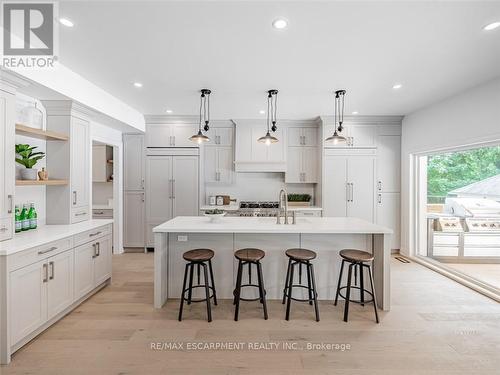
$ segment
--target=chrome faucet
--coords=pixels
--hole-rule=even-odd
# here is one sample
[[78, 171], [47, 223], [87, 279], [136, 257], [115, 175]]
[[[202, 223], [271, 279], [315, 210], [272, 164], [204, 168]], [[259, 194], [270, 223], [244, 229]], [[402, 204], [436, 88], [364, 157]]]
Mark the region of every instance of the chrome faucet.
[[288, 195], [286, 190], [285, 189], [281, 189], [279, 193], [279, 208], [277, 216], [277, 224], [281, 224], [281, 212], [283, 208], [283, 198], [284, 200], [284, 215], [285, 221], [284, 219], [284, 224], [289, 224], [288, 221]]

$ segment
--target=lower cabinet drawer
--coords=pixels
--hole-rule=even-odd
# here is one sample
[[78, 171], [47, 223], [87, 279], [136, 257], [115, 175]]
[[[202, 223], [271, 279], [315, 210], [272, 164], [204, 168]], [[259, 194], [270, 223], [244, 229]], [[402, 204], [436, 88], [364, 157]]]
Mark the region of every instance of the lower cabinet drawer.
[[72, 224], [88, 220], [90, 219], [89, 207], [85, 207], [83, 208], [78, 208], [72, 209], [71, 214], [71, 222]]
[[112, 228], [111, 224], [109, 224], [107, 225], [90, 230], [81, 233], [74, 236], [74, 245], [75, 247], [90, 241], [92, 241], [98, 238], [112, 233]]
[[38, 247], [16, 253], [9, 257], [10, 259], [10, 269], [14, 270], [28, 265], [42, 260], [54, 255], [58, 254], [71, 248], [72, 246], [72, 239], [73, 238], [69, 237], [64, 239], [51, 242]]
[[13, 219], [11, 218], [3, 218], [5, 219], [0, 219], [0, 241], [11, 239], [13, 235]]

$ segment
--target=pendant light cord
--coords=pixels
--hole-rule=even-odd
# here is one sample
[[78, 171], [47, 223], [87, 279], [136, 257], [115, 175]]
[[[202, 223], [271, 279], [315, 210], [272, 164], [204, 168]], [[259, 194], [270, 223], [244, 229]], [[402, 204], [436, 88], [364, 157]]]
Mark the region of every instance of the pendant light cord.
[[[267, 133], [271, 132], [270, 131], [270, 115], [272, 108], [271, 100], [272, 100], [271, 94], [269, 92], [268, 96], [267, 105]], [[272, 114], [271, 115], [272, 117]]]
[[200, 101], [199, 118], [199, 131], [201, 131], [202, 127], [202, 117], [203, 101], [203, 95], [202, 93], [200, 97]]

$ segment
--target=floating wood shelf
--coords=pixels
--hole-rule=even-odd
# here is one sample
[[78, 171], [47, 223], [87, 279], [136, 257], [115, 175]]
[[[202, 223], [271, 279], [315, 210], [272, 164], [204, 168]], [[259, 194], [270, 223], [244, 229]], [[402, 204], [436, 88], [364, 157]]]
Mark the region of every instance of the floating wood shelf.
[[28, 126], [20, 124], [15, 125], [16, 134], [51, 141], [66, 141], [70, 139], [67, 135], [51, 131], [47, 131], [39, 129], [32, 128]]
[[66, 185], [68, 184], [68, 180], [61, 180], [51, 179], [53, 180], [48, 179], [50, 180], [16, 180], [16, 185], [19, 186], [31, 186], [48, 185], [52, 186], [53, 185]]

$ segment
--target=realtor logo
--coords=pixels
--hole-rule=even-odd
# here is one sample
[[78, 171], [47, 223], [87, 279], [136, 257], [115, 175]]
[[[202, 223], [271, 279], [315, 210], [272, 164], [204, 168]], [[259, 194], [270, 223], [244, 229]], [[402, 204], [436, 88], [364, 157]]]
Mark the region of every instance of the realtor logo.
[[54, 21], [56, 16], [57, 4], [49, 2], [5, 2], [2, 4], [3, 48], [2, 65], [7, 68], [52, 68], [54, 64], [55, 51], [56, 47], [56, 25]]

